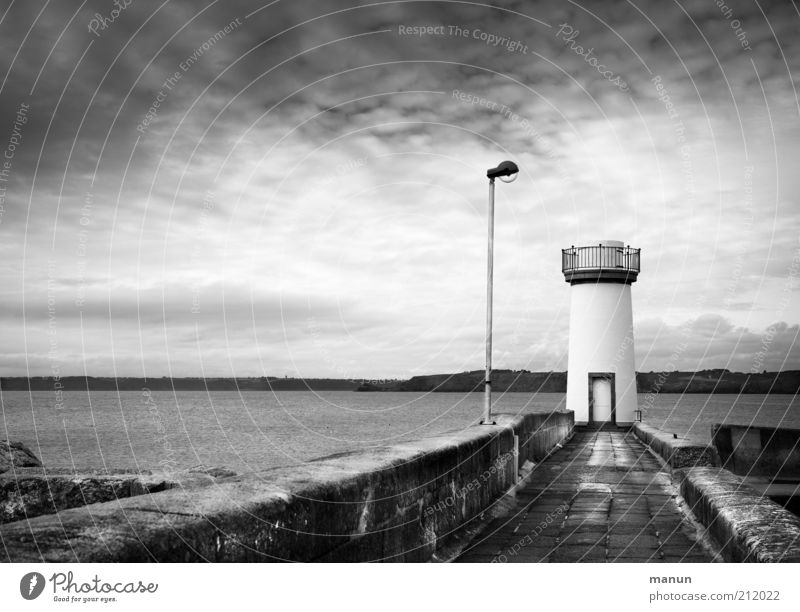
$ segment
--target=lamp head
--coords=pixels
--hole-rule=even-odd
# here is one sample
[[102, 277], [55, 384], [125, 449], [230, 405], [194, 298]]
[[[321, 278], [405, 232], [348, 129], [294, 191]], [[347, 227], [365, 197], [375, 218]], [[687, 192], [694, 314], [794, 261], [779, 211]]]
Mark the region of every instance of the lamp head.
[[517, 165], [511, 161], [503, 161], [495, 168], [487, 170], [487, 176], [490, 180], [498, 177], [505, 182], [511, 182], [516, 179], [519, 170]]

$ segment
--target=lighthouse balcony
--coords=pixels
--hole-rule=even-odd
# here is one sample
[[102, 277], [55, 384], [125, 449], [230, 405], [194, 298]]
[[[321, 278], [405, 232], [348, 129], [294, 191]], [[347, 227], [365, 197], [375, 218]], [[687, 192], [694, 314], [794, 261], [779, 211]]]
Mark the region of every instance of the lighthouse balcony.
[[640, 270], [640, 249], [627, 246], [622, 246], [600, 244], [590, 246], [572, 247], [562, 250], [562, 270], [566, 281], [572, 284], [592, 282], [612, 282], [629, 284], [635, 282]]

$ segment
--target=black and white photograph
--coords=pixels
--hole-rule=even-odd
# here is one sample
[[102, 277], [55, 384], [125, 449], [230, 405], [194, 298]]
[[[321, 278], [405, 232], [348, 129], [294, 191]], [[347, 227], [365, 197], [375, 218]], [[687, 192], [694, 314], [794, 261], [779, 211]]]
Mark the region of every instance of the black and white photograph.
[[[484, 609], [477, 599], [504, 585], [515, 593], [479, 601], [496, 606], [534, 606], [521, 577], [568, 608], [619, 596], [617, 609], [692, 607], [796, 609], [800, 596], [779, 564], [800, 562], [800, 9], [796, 0], [371, 0], [0, 0], [0, 555], [3, 610], [90, 605], [107, 609], [174, 609], [168, 585], [207, 584], [183, 603], [203, 606], [242, 577], [243, 594], [265, 579], [317, 598], [316, 579], [393, 585], [399, 600], [368, 605], [396, 610], [423, 580], [462, 593], [461, 609]], [[398, 570], [355, 570], [342, 564], [390, 562]], [[339, 592], [329, 603], [353, 612], [368, 601], [340, 602]]]

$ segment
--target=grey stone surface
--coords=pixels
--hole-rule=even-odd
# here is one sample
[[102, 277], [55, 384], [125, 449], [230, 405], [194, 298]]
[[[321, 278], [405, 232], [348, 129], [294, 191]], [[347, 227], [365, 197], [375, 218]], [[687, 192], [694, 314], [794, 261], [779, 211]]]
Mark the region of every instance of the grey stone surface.
[[36, 467], [41, 466], [41, 462], [30, 449], [21, 443], [7, 440], [0, 440], [0, 473], [7, 472], [13, 468], [32, 467]]
[[718, 465], [717, 455], [713, 446], [682, 438], [674, 438], [672, 433], [662, 432], [657, 428], [638, 422], [633, 425], [632, 430], [635, 436], [650, 447], [652, 451], [658, 455], [673, 469], [689, 467]]
[[188, 469], [187, 472], [190, 474], [205, 474], [215, 478], [222, 478], [236, 476], [236, 472], [224, 467], [214, 466], [209, 466], [201, 464]]
[[800, 519], [776, 503], [764, 497], [744, 483], [741, 477], [719, 468], [692, 468], [675, 472], [681, 481], [681, 492], [695, 515], [719, 545], [726, 560], [738, 562], [800, 562]]
[[498, 426], [477, 426], [449, 434], [362, 452], [346, 453], [295, 467], [270, 470], [252, 475], [219, 478], [207, 487], [179, 487], [152, 494], [118, 499], [1, 525], [0, 536], [9, 561], [231, 561], [428, 561], [442, 543], [477, 518], [517, 480], [514, 471], [514, 435], [520, 440], [520, 460], [544, 456], [572, 433], [573, 414], [561, 412], [548, 415], [498, 416]]
[[712, 428], [712, 441], [720, 459], [720, 465], [736, 474], [748, 476], [758, 476], [774, 479], [800, 481], [800, 430], [787, 428], [762, 427], [749, 425], [714, 424]]
[[519, 493], [516, 508], [506, 516], [494, 520], [465, 550], [458, 562], [710, 562], [713, 556], [696, 537], [696, 531], [680, 508], [676, 489], [670, 476], [631, 432], [618, 430], [591, 431], [579, 429], [564, 448], [536, 467], [529, 482]]
[[57, 512], [71, 508], [154, 492], [161, 491], [176, 485], [175, 483], [158, 477], [148, 476], [134, 476], [129, 474], [111, 475], [98, 475], [76, 474], [68, 475], [18, 474], [13, 478], [7, 473], [0, 478], [0, 524]]

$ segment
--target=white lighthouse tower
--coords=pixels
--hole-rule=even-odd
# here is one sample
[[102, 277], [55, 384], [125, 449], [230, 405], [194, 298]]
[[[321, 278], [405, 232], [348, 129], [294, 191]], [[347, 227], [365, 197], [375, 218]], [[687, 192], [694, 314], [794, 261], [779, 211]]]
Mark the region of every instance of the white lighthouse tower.
[[573, 247], [562, 250], [562, 270], [571, 287], [570, 329], [567, 386], [567, 409], [574, 412], [576, 425], [590, 425], [613, 424], [620, 426], [630, 425], [638, 416], [633, 342], [631, 284], [636, 281], [640, 268], [640, 250], [625, 246], [621, 241], [603, 240], [589, 246]]

